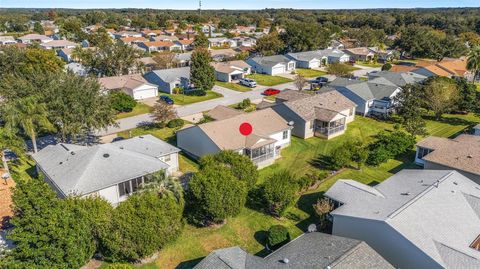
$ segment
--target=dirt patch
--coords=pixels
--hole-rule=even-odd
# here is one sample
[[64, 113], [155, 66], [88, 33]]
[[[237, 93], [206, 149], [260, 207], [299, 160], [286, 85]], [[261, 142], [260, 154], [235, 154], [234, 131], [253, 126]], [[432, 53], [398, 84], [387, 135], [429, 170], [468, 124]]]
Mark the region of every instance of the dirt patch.
[[12, 200], [13, 188], [15, 187], [15, 183], [11, 177], [6, 179], [1, 178], [6, 172], [4, 169], [0, 169], [0, 225], [0, 229], [6, 228], [9, 220], [13, 215], [12, 206], [13, 202]]

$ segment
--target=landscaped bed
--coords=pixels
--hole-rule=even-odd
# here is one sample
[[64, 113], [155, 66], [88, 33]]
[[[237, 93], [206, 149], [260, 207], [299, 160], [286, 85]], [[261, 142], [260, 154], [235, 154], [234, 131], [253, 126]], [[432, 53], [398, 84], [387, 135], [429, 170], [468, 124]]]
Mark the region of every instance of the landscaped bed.
[[293, 80], [283, 77], [277, 76], [273, 76], [262, 74], [252, 74], [247, 76], [247, 77], [253, 79], [257, 82], [257, 84], [265, 86], [273, 86], [290, 82]]
[[251, 91], [251, 88], [244, 86], [238, 83], [232, 83], [216, 81], [215, 84], [221, 87], [222, 87], [236, 91], [242, 92], [246, 92]]
[[223, 97], [223, 95], [215, 92], [213, 91], [207, 91], [206, 95], [204, 96], [185, 95], [183, 94], [170, 94], [162, 93], [159, 95], [164, 95], [168, 96], [173, 99], [175, 105], [186, 105], [190, 104], [209, 100], [217, 98]]
[[137, 102], [137, 105], [131, 110], [133, 111], [120, 113], [116, 115], [116, 119], [119, 119], [131, 117], [143, 114], [149, 113], [152, 111], [152, 107], [140, 102]]

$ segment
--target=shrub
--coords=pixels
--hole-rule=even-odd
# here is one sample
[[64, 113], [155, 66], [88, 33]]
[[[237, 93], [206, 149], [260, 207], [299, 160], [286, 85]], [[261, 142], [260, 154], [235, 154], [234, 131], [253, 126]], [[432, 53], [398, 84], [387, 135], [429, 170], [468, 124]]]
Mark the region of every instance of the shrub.
[[167, 125], [170, 128], [179, 128], [183, 127], [184, 123], [184, 120], [182, 119], [174, 119], [170, 121], [169, 121]]
[[296, 199], [296, 195], [299, 187], [296, 179], [290, 172], [286, 171], [281, 171], [273, 174], [268, 178], [262, 186], [263, 196], [265, 200], [267, 212], [273, 215], [278, 216], [283, 216], [288, 208], [293, 205]]
[[220, 165], [210, 165], [201, 168], [199, 172], [195, 174], [189, 182], [189, 188], [186, 196], [186, 200], [188, 204], [188, 211], [190, 220], [195, 224], [204, 225], [208, 225], [214, 223], [221, 223], [228, 217], [235, 216], [239, 214], [246, 201], [247, 190], [245, 182], [238, 180], [231, 172]]
[[247, 98], [248, 99], [243, 99], [243, 101], [238, 104], [237, 105], [237, 109], [242, 109], [242, 110], [247, 108], [251, 106], [251, 100]]
[[113, 263], [106, 266], [107, 267], [103, 267], [101, 268], [108, 269], [131, 269], [135, 268], [135, 267], [129, 264], [123, 263]]
[[183, 202], [179, 202], [175, 196], [169, 191], [160, 192], [151, 190], [135, 194], [131, 196], [125, 201], [121, 203], [114, 209], [108, 229], [105, 229], [101, 235], [101, 252], [109, 261], [125, 261], [132, 262], [151, 255], [176, 238], [180, 233], [183, 226], [182, 218], [183, 212]]
[[302, 191], [308, 190], [308, 188], [312, 187], [316, 182], [323, 179], [327, 177], [328, 173], [325, 171], [320, 171], [322, 172], [314, 173], [310, 173], [305, 175], [298, 179], [299, 190]]
[[415, 137], [405, 132], [398, 130], [391, 132], [386, 132], [384, 131], [378, 134], [375, 141], [369, 145], [370, 151], [369, 156], [368, 154], [367, 164], [372, 165], [378, 165], [388, 160], [396, 157], [404, 153], [409, 149], [413, 147], [416, 142]]
[[328, 74], [335, 75], [341, 77], [346, 77], [351, 76], [351, 72], [352, 68], [349, 66], [345, 64], [337, 63], [331, 63], [327, 68], [327, 70]]
[[204, 96], [208, 93], [204, 90], [200, 89], [194, 89], [196, 90], [191, 90], [187, 92], [183, 93], [186, 95], [191, 96]]
[[208, 155], [204, 157], [200, 160], [200, 167], [203, 168], [210, 165], [220, 165], [224, 167], [223, 169], [227, 169], [231, 171], [232, 175], [236, 177], [239, 180], [245, 182], [248, 189], [249, 190], [254, 187], [257, 182], [258, 176], [258, 171], [256, 166], [247, 156], [239, 154], [235, 152], [230, 150], [226, 150], [213, 155]]
[[268, 241], [268, 245], [274, 248], [277, 248], [291, 240], [290, 239], [290, 235], [287, 228], [285, 226], [279, 225], [274, 225], [273, 227], [272, 225], [268, 231], [268, 235], [267, 239]]
[[123, 92], [115, 91], [109, 94], [111, 102], [112, 108], [118, 112], [129, 112], [133, 110], [137, 103], [134, 99], [134, 98], [130, 96]]
[[383, 71], [389, 71], [392, 67], [393, 66], [389, 63], [387, 63], [383, 65], [381, 69]]

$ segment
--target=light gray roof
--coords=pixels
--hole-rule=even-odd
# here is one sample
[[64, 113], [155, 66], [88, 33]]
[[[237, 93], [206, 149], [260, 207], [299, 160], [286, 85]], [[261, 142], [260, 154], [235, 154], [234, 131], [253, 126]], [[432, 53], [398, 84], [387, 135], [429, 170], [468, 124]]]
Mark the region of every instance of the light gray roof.
[[187, 61], [187, 62], [191, 60], [191, 58], [192, 52], [189, 52], [185, 53], [178, 53], [174, 56], [174, 60], [179, 61]]
[[408, 84], [413, 84], [421, 81], [427, 78], [421, 75], [410, 72], [398, 72], [384, 71], [380, 71], [375, 73], [370, 73], [369, 76], [371, 78], [370, 82], [374, 83], [383, 84], [402, 87]]
[[190, 77], [190, 67], [182, 67], [180, 68], [164, 69], [158, 70], [154, 70], [150, 72], [154, 74], [161, 79], [166, 82], [169, 83], [175, 82], [178, 78], [184, 78], [189, 79]]
[[318, 51], [305, 51], [307, 52], [289, 53], [286, 55], [298, 61], [311, 61], [315, 59], [319, 60], [323, 57], [322, 56]]
[[456, 171], [442, 170], [403, 170], [376, 186], [372, 187], [350, 180], [338, 180], [324, 195], [342, 203], [340, 207], [331, 212], [334, 217], [338, 215], [348, 216], [363, 219], [382, 221], [404, 237], [443, 267], [458, 268], [480, 268], [480, 252], [468, 246], [480, 235], [480, 186]]
[[[234, 247], [217, 250], [211, 253], [193, 268], [198, 269], [248, 269], [293, 268], [297, 269], [324, 268], [328, 266], [333, 269], [368, 268], [373, 268], [380, 269], [393, 267], [364, 242], [352, 239], [316, 232], [312, 232], [300, 236], [264, 258], [252, 255], [238, 247]], [[285, 258], [289, 260], [288, 264], [281, 261]]]
[[[394, 268], [367, 244], [361, 241], [333, 235], [317, 232], [313, 232], [304, 234], [264, 258], [267, 268], [327, 268], [328, 265], [331, 269], [347, 268]], [[285, 258], [289, 260], [288, 265], [281, 261]]]
[[337, 89], [341, 88], [345, 88], [354, 93], [361, 98], [367, 101], [369, 100], [378, 99], [376, 100], [388, 99], [400, 87], [390, 85], [380, 84], [368, 81], [364, 81], [345, 78], [341, 78], [339, 77], [332, 81], [329, 85]]
[[158, 139], [146, 136], [146, 140], [139, 140], [142, 138], [134, 138], [120, 142], [108, 144], [101, 144], [93, 146], [82, 146], [70, 144], [64, 144], [50, 145], [32, 156], [34, 159], [48, 177], [64, 195], [77, 194], [86, 194], [138, 177], [161, 170], [169, 168], [167, 164], [159, 160], [156, 155], [165, 152], [176, 152], [179, 150]]
[[280, 63], [286, 64], [292, 60], [283, 55], [274, 55], [274, 56], [254, 57], [250, 59], [252, 60], [260, 65], [265, 66], [274, 66]]
[[317, 51], [322, 57], [333, 57], [338, 58], [343, 56], [346, 55], [348, 56], [348, 54], [347, 54], [341, 50], [335, 49], [326, 49]]

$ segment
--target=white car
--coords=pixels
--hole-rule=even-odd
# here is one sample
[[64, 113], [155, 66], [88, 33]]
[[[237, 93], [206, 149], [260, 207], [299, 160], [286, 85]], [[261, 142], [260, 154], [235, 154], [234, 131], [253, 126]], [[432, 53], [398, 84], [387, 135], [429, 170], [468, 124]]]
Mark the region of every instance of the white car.
[[241, 84], [248, 87], [252, 88], [257, 86], [257, 84], [255, 80], [247, 78], [243, 78], [239, 80], [240, 84]]

